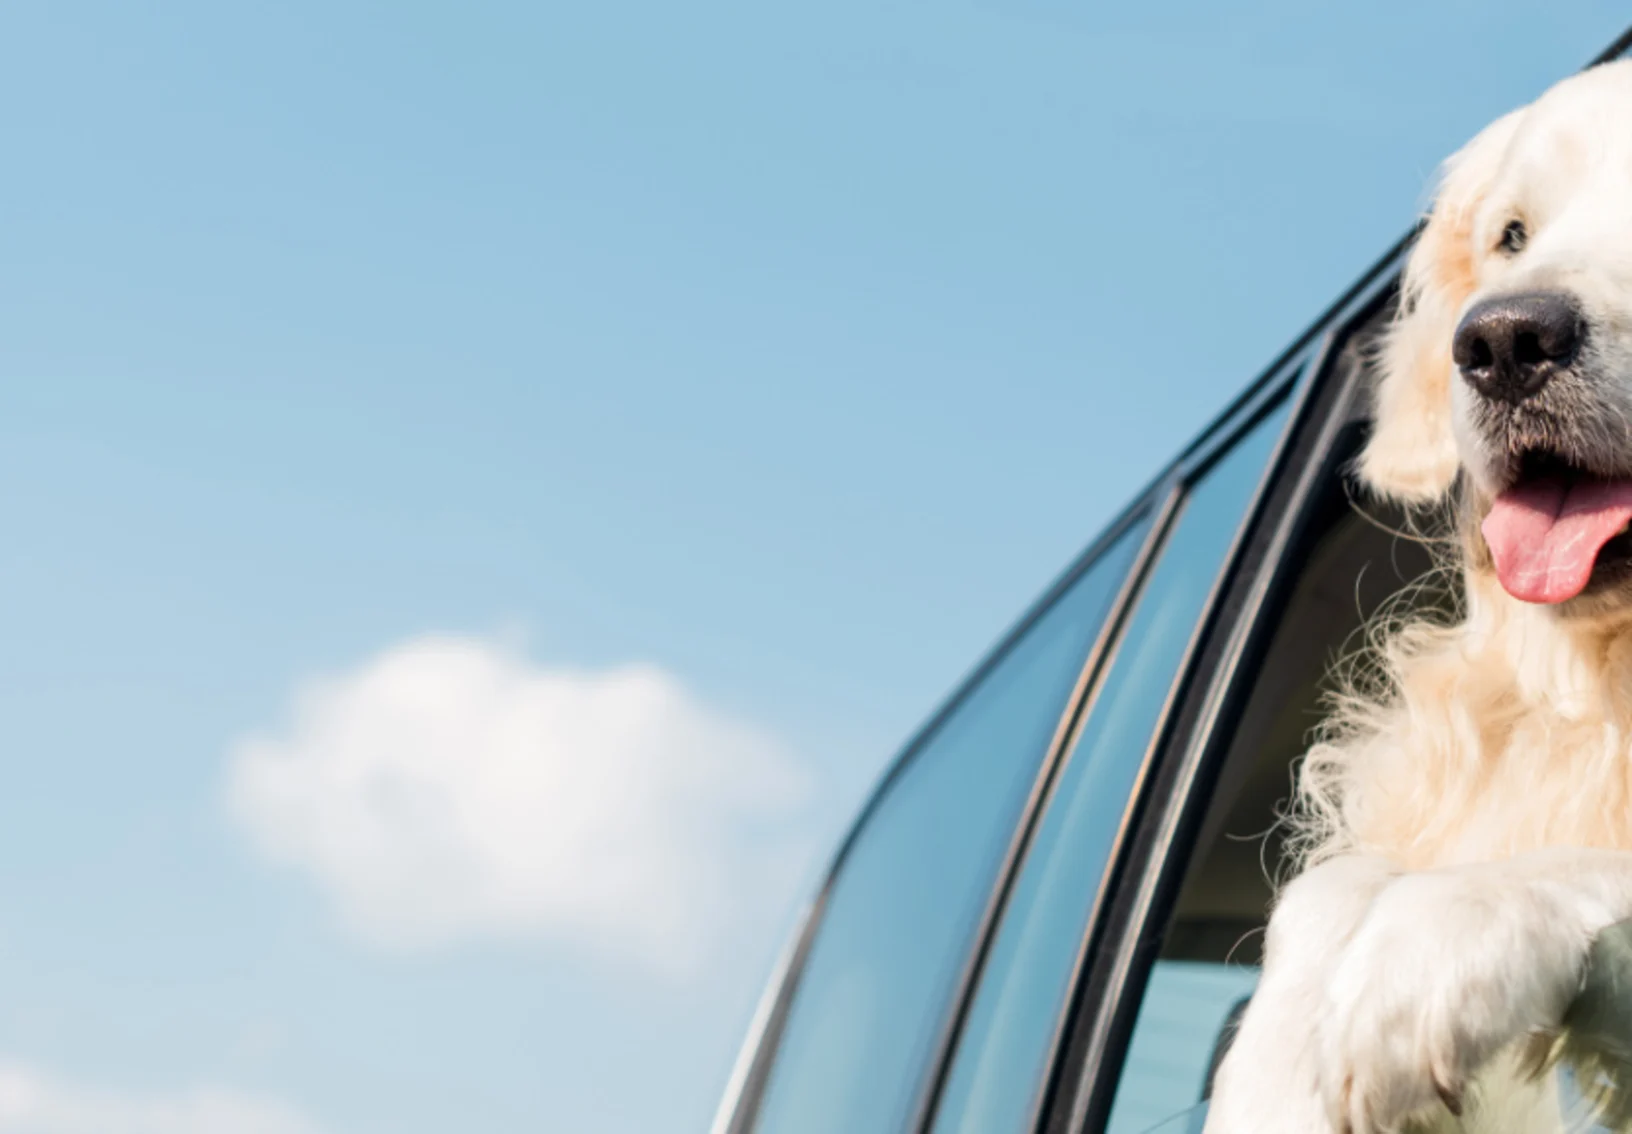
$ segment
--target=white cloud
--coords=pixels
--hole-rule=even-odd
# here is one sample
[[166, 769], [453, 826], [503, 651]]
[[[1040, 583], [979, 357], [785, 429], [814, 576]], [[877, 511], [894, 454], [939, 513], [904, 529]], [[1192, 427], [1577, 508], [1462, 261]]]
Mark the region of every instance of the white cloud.
[[321, 884], [348, 925], [374, 942], [402, 946], [436, 945], [472, 937], [547, 938], [627, 951], [671, 968], [688, 968], [704, 955], [713, 935], [743, 911], [781, 899], [809, 857], [800, 817], [808, 786], [802, 768], [779, 743], [762, 732], [701, 704], [661, 669], [636, 665], [597, 673], [540, 668], [498, 645], [468, 637], [426, 636], [389, 648], [353, 672], [309, 682], [298, 692], [286, 732], [241, 740], [229, 755], [230, 809], [261, 850], [274, 860], [304, 868]]
[[0, 1132], [7, 1134], [317, 1134], [319, 1128], [308, 1119], [279, 1101], [217, 1088], [199, 1088], [171, 1094], [143, 1094], [105, 1090], [50, 1075], [23, 1064], [0, 1060]]

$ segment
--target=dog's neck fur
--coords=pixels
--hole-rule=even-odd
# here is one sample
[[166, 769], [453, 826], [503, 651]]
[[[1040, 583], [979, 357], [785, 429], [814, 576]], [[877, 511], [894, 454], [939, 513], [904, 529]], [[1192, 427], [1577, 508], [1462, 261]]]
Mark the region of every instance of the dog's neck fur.
[[1345, 696], [1325, 741], [1307, 756], [1300, 785], [1303, 850], [1314, 860], [1351, 850], [1381, 854], [1407, 870], [1485, 861], [1550, 846], [1586, 846], [1632, 850], [1632, 614], [1571, 616], [1516, 601], [1505, 594], [1472, 545], [1463, 559], [1465, 617], [1453, 626], [1413, 623], [1394, 635], [1380, 650], [1387, 691], [1383, 697]]

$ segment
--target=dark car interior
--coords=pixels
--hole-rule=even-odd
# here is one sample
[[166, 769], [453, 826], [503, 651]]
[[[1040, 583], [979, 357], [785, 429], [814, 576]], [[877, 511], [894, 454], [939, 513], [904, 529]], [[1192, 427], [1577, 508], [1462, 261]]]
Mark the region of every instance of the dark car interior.
[[1340, 673], [1364, 664], [1365, 630], [1376, 618], [1447, 611], [1452, 593], [1432, 580], [1432, 560], [1425, 543], [1407, 533], [1407, 518], [1394, 509], [1353, 499], [1343, 484], [1333, 484], [1302, 574], [1290, 597], [1235, 736], [1162, 950], [1164, 959], [1257, 964], [1272, 877], [1281, 875], [1282, 842], [1278, 821], [1289, 800], [1295, 767], [1325, 713], [1324, 703]]

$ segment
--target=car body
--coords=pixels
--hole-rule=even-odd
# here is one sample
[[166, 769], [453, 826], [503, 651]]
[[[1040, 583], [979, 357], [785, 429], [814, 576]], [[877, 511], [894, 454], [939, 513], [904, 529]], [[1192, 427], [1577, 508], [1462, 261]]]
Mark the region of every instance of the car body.
[[[1394, 534], [1405, 518], [1353, 499], [1346, 472], [1369, 427], [1364, 346], [1391, 314], [1407, 236], [1345, 293], [1139, 495], [1004, 638], [898, 756], [849, 832], [765, 996], [717, 1117], [714, 1134], [1172, 1134], [1198, 1128], [1222, 1039], [1257, 978], [1253, 962], [1279, 846], [1273, 824], [1335, 659], [1353, 658], [1362, 627], [1380, 614], [1456, 605], [1454, 594], [1418, 583], [1433, 566], [1420, 546]], [[1601, 58], [1625, 51], [1626, 36]]]

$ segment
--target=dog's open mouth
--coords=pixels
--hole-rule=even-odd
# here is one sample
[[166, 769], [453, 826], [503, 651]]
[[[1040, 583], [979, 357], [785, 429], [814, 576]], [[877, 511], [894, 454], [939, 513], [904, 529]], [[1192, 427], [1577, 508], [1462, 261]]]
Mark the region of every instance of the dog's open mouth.
[[1587, 472], [1550, 453], [1535, 451], [1524, 456], [1515, 482], [1499, 495], [1481, 525], [1502, 586], [1513, 597], [1531, 603], [1558, 604], [1579, 596], [1602, 570], [1632, 566], [1632, 479], [1609, 479]]

